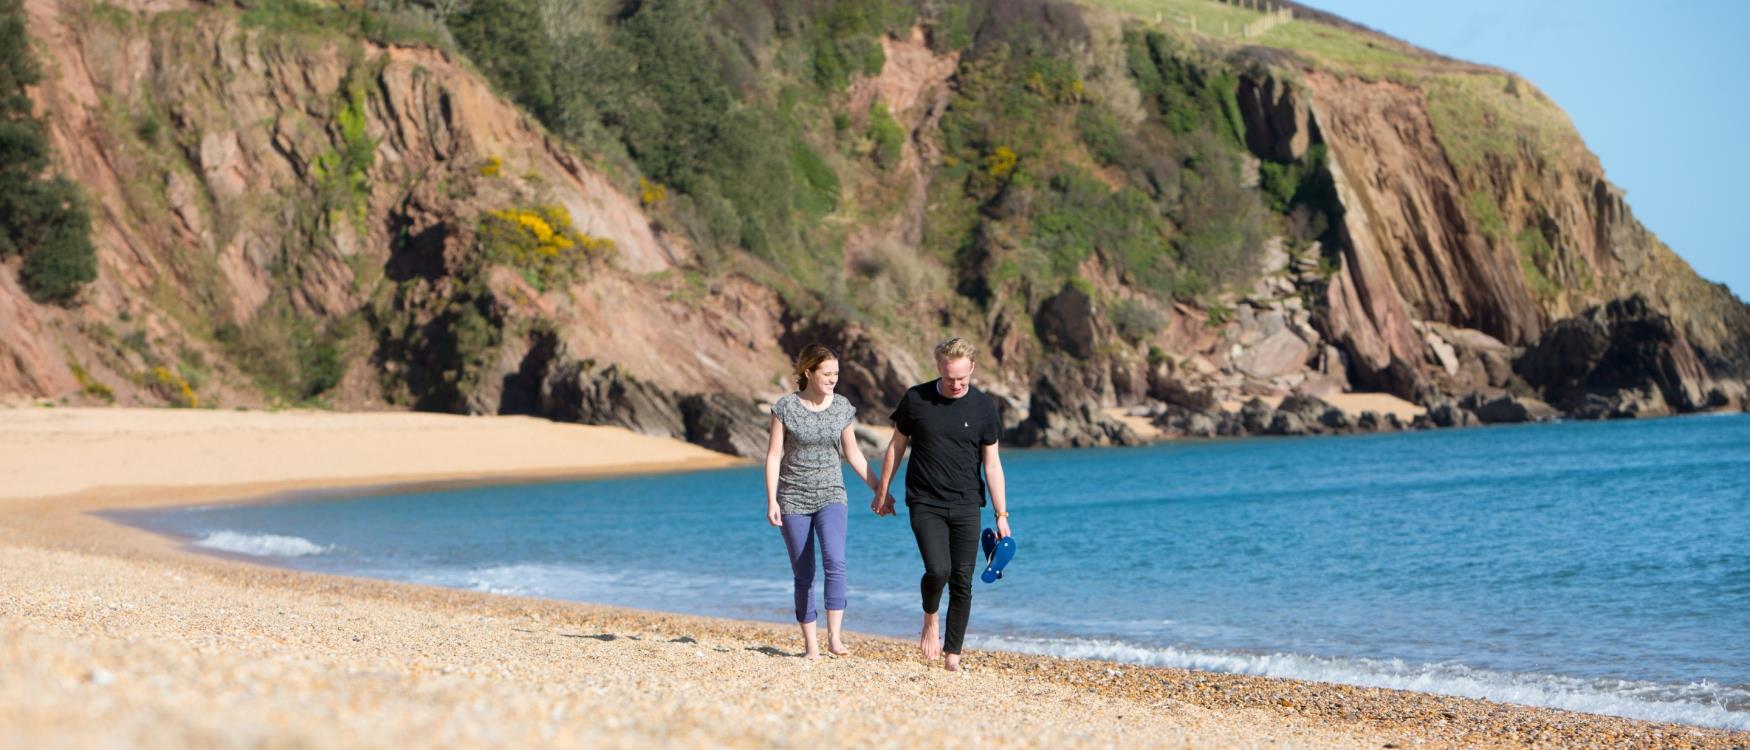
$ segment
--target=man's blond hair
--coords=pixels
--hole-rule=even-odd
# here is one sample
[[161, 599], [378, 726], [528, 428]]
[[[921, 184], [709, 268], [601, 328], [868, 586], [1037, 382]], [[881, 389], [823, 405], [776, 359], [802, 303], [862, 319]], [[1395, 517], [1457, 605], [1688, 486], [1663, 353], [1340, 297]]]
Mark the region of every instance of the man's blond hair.
[[943, 341], [936, 346], [934, 350], [935, 357], [938, 363], [948, 363], [964, 358], [970, 360], [974, 357], [976, 350], [975, 346], [964, 338], [954, 337]]

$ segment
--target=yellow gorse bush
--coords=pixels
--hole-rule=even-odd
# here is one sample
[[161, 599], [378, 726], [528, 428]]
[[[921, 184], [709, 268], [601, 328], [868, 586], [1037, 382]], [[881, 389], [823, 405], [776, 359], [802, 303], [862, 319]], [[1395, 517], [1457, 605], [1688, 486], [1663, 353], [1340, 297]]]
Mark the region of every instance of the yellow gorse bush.
[[192, 408], [199, 407], [199, 398], [187, 380], [163, 366], [159, 366], [152, 369], [154, 388], [180, 405]]
[[997, 180], [1001, 180], [1009, 176], [1015, 168], [1018, 162], [1018, 155], [1010, 148], [1006, 146], [1000, 146], [983, 158], [983, 164], [989, 176]]
[[669, 196], [665, 186], [650, 181], [640, 176], [639, 181], [641, 204], [647, 208], [657, 206], [666, 201]]
[[541, 205], [531, 208], [512, 208], [489, 211], [480, 220], [479, 240], [489, 262], [505, 264], [520, 271], [540, 289], [569, 280], [590, 263], [608, 258], [616, 248], [613, 239], [596, 237], [579, 232], [573, 227], [571, 215], [562, 205]]

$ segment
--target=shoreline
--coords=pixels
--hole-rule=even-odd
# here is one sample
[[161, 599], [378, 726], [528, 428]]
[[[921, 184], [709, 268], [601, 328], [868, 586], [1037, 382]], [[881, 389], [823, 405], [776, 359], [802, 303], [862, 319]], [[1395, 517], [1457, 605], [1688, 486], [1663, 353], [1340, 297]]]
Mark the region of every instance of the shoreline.
[[[1247, 746], [1278, 742], [1300, 745], [1374, 747], [1431, 743], [1443, 746], [1605, 745], [1730, 747], [1750, 742], [1750, 734], [1403, 691], [994, 651], [968, 651], [969, 673], [953, 676], [918, 660], [914, 643], [850, 632], [856, 656], [810, 665], [794, 658], [794, 626], [512, 596], [309, 572], [196, 551], [169, 536], [106, 518], [99, 513], [209, 503], [298, 502], [315, 493], [348, 498], [428, 487], [534, 482], [737, 465], [702, 459], [474, 474], [456, 471], [369, 477], [321, 477], [238, 484], [112, 486], [47, 497], [0, 497], [0, 578], [16, 596], [0, 607], [0, 667], [0, 736], [41, 743], [100, 738], [143, 744], [235, 744], [237, 728], [202, 709], [202, 691], [137, 694], [122, 702], [90, 699], [175, 665], [166, 644], [192, 638], [206, 641], [181, 657], [224, 666], [183, 676], [274, 728], [266, 738], [328, 744], [521, 744], [525, 740], [617, 746], [646, 743], [758, 745], [795, 743], [783, 723], [743, 716], [743, 708], [802, 721], [807, 738], [886, 745], [935, 738], [956, 724], [891, 709], [893, 694], [973, 710], [1028, 715], [1034, 735], [996, 742], [1020, 746], [1106, 745]], [[338, 680], [298, 670], [297, 663], [362, 660], [383, 678], [337, 691], [305, 694], [321, 711], [370, 719], [357, 725], [297, 726], [307, 703], [272, 696]], [[438, 704], [464, 713], [484, 698], [499, 719], [525, 721], [514, 729], [456, 725], [452, 741], [431, 740], [435, 719], [403, 702], [434, 691]], [[257, 677], [255, 693], [207, 675], [249, 670], [262, 649], [233, 643], [238, 626], [269, 632], [267, 652], [285, 662], [278, 673]], [[98, 720], [119, 718], [117, 713], [144, 713], [183, 731], [181, 742], [128, 733], [92, 734]], [[406, 622], [434, 623], [496, 644], [484, 657], [467, 641], [422, 641], [431, 627], [406, 628]], [[815, 719], [821, 685], [881, 702], [880, 711], [853, 700]], [[195, 626], [214, 602], [245, 601], [244, 611]], [[340, 615], [313, 627], [286, 629], [310, 608]], [[490, 667], [503, 658], [519, 664], [505, 677]], [[111, 618], [142, 620], [113, 631], [103, 626]], [[699, 721], [670, 722], [677, 705]], [[0, 411], [0, 449], [5, 445], [5, 414]], [[497, 702], [495, 685], [516, 695]], [[365, 646], [383, 641], [416, 649]], [[38, 695], [32, 684], [59, 685]], [[473, 670], [446, 663], [472, 659]], [[349, 700], [369, 697], [362, 712]]]

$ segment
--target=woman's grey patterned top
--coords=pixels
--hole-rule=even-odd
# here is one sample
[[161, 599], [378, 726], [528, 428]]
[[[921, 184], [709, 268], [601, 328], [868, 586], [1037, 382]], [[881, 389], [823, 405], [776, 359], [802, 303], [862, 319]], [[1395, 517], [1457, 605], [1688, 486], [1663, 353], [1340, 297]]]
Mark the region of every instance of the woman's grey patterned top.
[[855, 410], [846, 398], [835, 394], [827, 408], [819, 412], [809, 410], [795, 392], [778, 399], [772, 408], [773, 414], [779, 418], [784, 427], [783, 455], [779, 473], [777, 497], [781, 513], [787, 515], [809, 515], [832, 503], [847, 504], [847, 499], [840, 466], [840, 435], [855, 418]]

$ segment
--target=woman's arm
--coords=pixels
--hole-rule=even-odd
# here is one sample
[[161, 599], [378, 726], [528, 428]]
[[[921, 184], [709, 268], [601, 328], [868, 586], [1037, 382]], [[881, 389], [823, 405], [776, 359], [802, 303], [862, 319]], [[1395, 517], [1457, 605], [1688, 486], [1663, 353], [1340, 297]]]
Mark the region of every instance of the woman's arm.
[[872, 491], [878, 489], [878, 475], [873, 472], [856, 438], [853, 423], [845, 427], [841, 434], [841, 448], [844, 456], [851, 466], [853, 471]]
[[784, 428], [779, 417], [774, 413], [771, 421], [768, 448], [765, 464], [765, 471], [767, 506], [767, 519], [770, 526], [783, 526], [781, 513], [777, 500], [779, 473], [783, 455], [783, 444]]
[[893, 500], [889, 492], [892, 479], [906, 450], [909, 439], [907, 435], [895, 429], [883, 457], [883, 464], [872, 508], [877, 515], [894, 515]]

